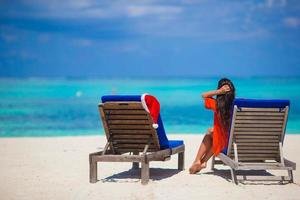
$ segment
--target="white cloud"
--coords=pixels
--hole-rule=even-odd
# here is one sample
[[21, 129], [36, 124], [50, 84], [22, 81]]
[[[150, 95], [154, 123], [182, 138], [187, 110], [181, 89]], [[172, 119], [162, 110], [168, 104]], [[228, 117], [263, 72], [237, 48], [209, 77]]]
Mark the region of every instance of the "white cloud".
[[295, 28], [300, 26], [300, 18], [292, 17], [287, 17], [289, 18], [285, 18], [283, 21], [283, 22], [286, 26]]
[[88, 47], [93, 45], [93, 41], [89, 39], [81, 38], [77, 39], [79, 38], [75, 39], [73, 39], [73, 43], [76, 45], [84, 47]]
[[133, 6], [128, 6], [127, 9], [128, 16], [133, 17], [137, 17], [149, 15], [163, 15], [174, 14], [178, 14], [182, 12], [182, 8], [178, 6], [159, 6], [155, 5], [151, 6], [147, 5], [148, 6], [141, 6], [131, 5]]
[[265, 5], [267, 6], [265, 7], [271, 8], [276, 6], [278, 7], [282, 7], [286, 6], [287, 2], [286, 0], [266, 0]]
[[27, 10], [20, 10], [9, 13], [14, 16], [45, 18], [70, 19], [71, 18], [91, 18], [102, 19], [120, 17], [141, 17], [149, 15], [154, 15], [161, 16], [172, 15], [176, 14], [181, 13], [183, 7], [172, 5], [161, 5], [162, 1], [140, 0], [120, 0], [116, 1], [104, 0], [100, 1], [92, 0], [63, 0], [65, 1], [57, 0], [48, 1], [36, 0], [22, 0], [24, 5], [30, 7], [36, 7], [35, 12], [27, 12]]
[[[197, 37], [201, 40], [216, 38], [224, 38], [224, 40], [250, 38], [259, 38], [264, 37], [272, 32], [267, 30], [278, 28], [281, 21], [274, 17], [279, 9], [288, 9], [286, 0], [267, 0], [258, 2], [252, 1], [239, 1], [199, 0], [179, 0], [172, 2], [165, 0], [103, 0], [99, 1], [93, 0], [67, 0], [63, 1], [57, 0], [48, 1], [36, 0], [23, 0], [23, 4], [33, 9], [28, 9], [14, 10], [19, 12], [12, 12], [17, 15], [32, 18], [53, 19], [58, 21], [62, 19], [74, 20], [75, 24], [79, 18], [79, 23], [86, 23], [86, 29], [93, 25], [92, 29], [95, 33], [87, 34], [82, 32], [78, 29], [79, 36], [86, 39], [75, 41], [76, 45], [89, 46], [93, 44], [94, 40], [91, 35], [97, 34], [97, 30], [110, 34], [110, 32], [123, 34], [133, 36], [150, 36]], [[299, 26], [299, 20], [296, 18], [289, 18], [282, 21], [286, 26], [295, 27]], [[74, 23], [71, 23], [67, 25], [73, 28]], [[44, 37], [47, 43], [48, 38]], [[125, 51], [131, 48], [124, 48]], [[62, 26], [66, 23], [62, 21]], [[113, 20], [111, 24], [109, 20]], [[99, 24], [96, 23], [99, 19]]]

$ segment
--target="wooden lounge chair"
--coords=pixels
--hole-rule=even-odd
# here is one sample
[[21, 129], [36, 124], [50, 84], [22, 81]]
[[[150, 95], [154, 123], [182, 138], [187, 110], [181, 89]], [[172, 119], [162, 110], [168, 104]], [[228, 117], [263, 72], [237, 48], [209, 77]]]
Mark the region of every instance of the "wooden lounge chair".
[[[228, 165], [231, 169], [232, 182], [238, 185], [238, 180], [251, 180], [258, 181], [263, 180], [286, 181], [293, 182], [293, 175], [292, 170], [296, 170], [296, 164], [284, 158], [282, 148], [288, 116], [289, 104], [289, 100], [266, 100], [236, 99], [234, 102], [231, 124], [228, 143], [228, 148], [217, 156], [221, 160], [216, 160], [213, 156], [212, 165], [213, 170], [215, 164], [223, 164]], [[288, 176], [236, 176], [236, 170], [288, 170]]]
[[168, 140], [165, 133], [162, 121], [160, 115], [158, 121], [159, 128], [155, 130], [152, 126], [153, 121], [150, 115], [143, 108], [140, 100], [142, 96], [129, 96], [114, 95], [110, 96], [103, 96], [101, 105], [99, 103], [99, 110], [101, 117], [107, 140], [104, 150], [99, 152], [93, 153], [89, 155], [90, 171], [90, 183], [94, 183], [97, 182], [97, 162], [133, 162], [133, 168], [138, 168], [141, 162], [141, 184], [147, 184], [149, 180], [149, 165], [150, 161], [162, 161], [169, 160], [171, 155], [178, 153], [178, 170], [184, 170], [184, 152], [185, 148], [183, 141], [173, 140]]

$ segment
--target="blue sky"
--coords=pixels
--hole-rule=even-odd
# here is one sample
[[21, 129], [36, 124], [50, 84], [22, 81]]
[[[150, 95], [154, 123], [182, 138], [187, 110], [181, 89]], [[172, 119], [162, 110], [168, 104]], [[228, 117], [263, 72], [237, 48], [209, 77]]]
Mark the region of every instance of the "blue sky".
[[296, 0], [245, 0], [241, 1], [231, 0], [167, 0], [103, 0], [99, 1], [89, 0], [54, 0], [50, 1], [32, 0], [0, 0], [0, 76], [5, 77], [133, 77], [196, 76], [300, 76], [300, 1]]

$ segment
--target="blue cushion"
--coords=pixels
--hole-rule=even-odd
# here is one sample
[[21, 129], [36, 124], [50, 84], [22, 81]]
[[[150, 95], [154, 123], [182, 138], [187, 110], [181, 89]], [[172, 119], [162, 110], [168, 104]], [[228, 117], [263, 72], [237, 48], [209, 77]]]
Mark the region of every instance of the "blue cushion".
[[162, 150], [165, 149], [170, 148], [169, 145], [169, 141], [166, 135], [164, 127], [161, 116], [160, 115], [159, 113], [158, 120], [158, 128], [156, 129], [160, 145], [160, 149]]
[[[289, 100], [277, 99], [250, 99], [240, 98], [236, 98], [233, 103], [232, 110], [232, 114], [233, 112], [234, 105], [236, 105], [238, 107], [259, 108], [285, 108], [286, 106], [290, 106], [290, 102]], [[225, 154], [227, 154], [227, 147], [221, 151]], [[229, 129], [228, 136], [228, 141], [229, 143], [230, 131]], [[228, 147], [228, 144], [227, 145]]]
[[184, 144], [185, 143], [181, 140], [169, 140], [169, 148], [174, 148]]
[[[156, 129], [160, 145], [160, 149], [162, 150], [164, 149], [173, 148], [183, 144], [183, 141], [175, 141], [175, 143], [174, 144], [172, 140], [170, 144], [170, 142], [167, 137], [165, 131], [162, 120], [161, 115], [159, 115], [158, 120], [158, 128]], [[101, 99], [103, 103], [111, 101], [141, 101], [141, 95], [107, 95], [102, 97]]]
[[236, 106], [241, 107], [260, 108], [283, 108], [290, 105], [290, 101], [288, 100], [283, 100], [273, 99], [275, 100], [267, 99], [248, 99], [238, 98], [234, 100], [234, 105], [238, 105]]
[[102, 103], [104, 103], [108, 101], [141, 101], [141, 95], [106, 95], [101, 97]]

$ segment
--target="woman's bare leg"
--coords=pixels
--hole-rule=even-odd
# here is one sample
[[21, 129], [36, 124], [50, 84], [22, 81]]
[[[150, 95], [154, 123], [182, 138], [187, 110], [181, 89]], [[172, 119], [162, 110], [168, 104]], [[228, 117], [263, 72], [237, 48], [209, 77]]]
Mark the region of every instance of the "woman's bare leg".
[[206, 168], [207, 162], [213, 155], [214, 154], [212, 146], [211, 147], [203, 157], [202, 156], [201, 163], [202, 169], [205, 168]]
[[209, 150], [212, 145], [212, 139], [211, 135], [207, 134], [208, 135], [205, 135], [199, 148], [196, 156], [195, 161], [201, 161], [201, 160], [206, 154]]
[[190, 167], [189, 172], [192, 174], [194, 174], [198, 172], [202, 169], [206, 167], [206, 162], [202, 163], [202, 158], [204, 162], [208, 157], [208, 159], [211, 157], [212, 153], [212, 129], [208, 129], [208, 131], [206, 135], [205, 135], [199, 148], [195, 159], [192, 166]]

